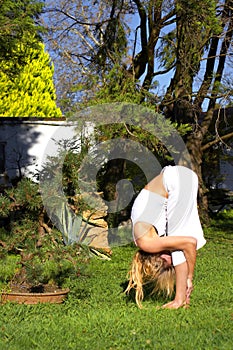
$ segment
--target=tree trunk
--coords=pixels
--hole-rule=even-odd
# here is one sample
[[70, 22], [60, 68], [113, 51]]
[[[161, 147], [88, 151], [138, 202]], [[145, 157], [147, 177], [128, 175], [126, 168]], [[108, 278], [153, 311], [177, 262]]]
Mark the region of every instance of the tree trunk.
[[198, 132], [192, 133], [192, 134], [188, 136], [186, 144], [188, 150], [190, 155], [192, 166], [192, 170], [194, 170], [198, 177], [199, 184], [198, 197], [198, 208], [202, 223], [208, 223], [209, 221], [208, 208], [207, 191], [203, 180], [202, 173], [202, 161], [203, 157], [202, 148], [202, 143], [203, 139], [200, 131]]

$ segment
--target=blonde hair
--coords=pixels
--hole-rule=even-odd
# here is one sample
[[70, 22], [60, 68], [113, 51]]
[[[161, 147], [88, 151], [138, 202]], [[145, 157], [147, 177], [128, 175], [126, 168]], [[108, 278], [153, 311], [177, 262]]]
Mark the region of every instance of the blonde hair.
[[125, 291], [126, 294], [129, 294], [130, 290], [133, 289], [135, 290], [135, 299], [139, 308], [143, 307], [141, 303], [144, 297], [143, 286], [147, 284], [155, 284], [151, 294], [158, 293], [164, 293], [167, 297], [171, 296], [174, 290], [175, 278], [175, 271], [173, 266], [167, 264], [165, 260], [161, 258], [159, 253], [147, 253], [141, 250], [140, 250], [134, 255], [130, 271], [128, 272], [129, 282], [127, 287]]

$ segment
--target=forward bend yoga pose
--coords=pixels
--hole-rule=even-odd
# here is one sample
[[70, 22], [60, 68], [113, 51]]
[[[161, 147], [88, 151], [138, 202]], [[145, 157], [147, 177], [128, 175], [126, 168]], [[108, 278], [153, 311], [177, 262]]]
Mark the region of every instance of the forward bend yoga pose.
[[198, 214], [197, 203], [198, 179], [196, 174], [188, 168], [181, 166], [168, 166], [163, 169], [161, 173], [149, 182], [141, 191], [137, 197], [132, 207], [131, 218], [133, 226], [133, 234], [135, 243], [139, 248], [133, 259], [131, 269], [129, 272], [129, 283], [125, 292], [128, 293], [133, 288], [135, 291], [136, 302], [140, 308], [143, 297], [143, 285], [152, 282], [154, 286], [153, 292], [163, 291], [170, 297], [174, 290], [174, 283], [176, 286], [176, 292], [174, 300], [164, 305], [164, 308], [177, 308], [188, 305], [190, 301], [190, 296], [193, 289], [193, 278], [196, 259], [196, 250], [202, 247], [206, 243]]

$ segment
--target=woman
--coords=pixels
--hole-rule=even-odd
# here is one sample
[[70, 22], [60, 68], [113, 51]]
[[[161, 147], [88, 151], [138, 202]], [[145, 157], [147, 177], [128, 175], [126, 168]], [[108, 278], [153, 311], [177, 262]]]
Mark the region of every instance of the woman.
[[155, 282], [155, 287], [153, 291], [164, 291], [169, 296], [173, 293], [174, 285], [174, 280], [176, 284], [176, 292], [174, 300], [164, 305], [167, 308], [178, 308], [189, 304], [191, 293], [193, 289], [192, 279], [193, 279], [196, 257], [196, 250], [200, 248], [206, 243], [200, 221], [197, 208], [197, 201], [198, 181], [197, 176], [191, 169], [181, 166], [168, 166], [163, 169], [161, 173], [149, 182], [139, 194], [134, 203], [131, 214], [131, 218], [133, 226], [133, 234], [135, 243], [140, 249], [135, 255], [131, 267], [129, 284], [126, 290], [127, 294], [133, 287], [136, 291], [136, 302], [140, 308], [143, 297], [143, 285], [149, 282]]

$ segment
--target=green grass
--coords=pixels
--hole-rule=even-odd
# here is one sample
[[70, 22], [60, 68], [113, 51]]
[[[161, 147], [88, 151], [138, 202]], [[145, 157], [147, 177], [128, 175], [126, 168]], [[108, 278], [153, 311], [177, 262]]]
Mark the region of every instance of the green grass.
[[190, 309], [168, 310], [156, 310], [157, 305], [162, 305], [164, 301], [148, 298], [143, 302], [143, 310], [138, 309], [134, 301], [128, 298], [122, 293], [127, 281], [126, 276], [135, 249], [134, 245], [113, 249], [113, 255], [111, 261], [98, 260], [93, 258], [86, 268], [85, 273], [74, 281], [70, 281], [71, 292], [67, 300], [62, 305], [22, 305], [10, 304], [0, 305], [0, 350], [30, 350], [37, 349], [46, 350], [50, 349], [57, 350], [106, 350], [138, 350], [146, 349], [159, 350], [200, 350], [233, 350], [233, 338], [232, 281], [233, 269], [232, 265], [233, 219], [232, 213], [220, 214], [216, 221], [212, 223], [211, 228], [205, 229], [205, 233], [208, 243], [198, 253], [197, 263], [195, 275], [195, 287], [192, 296]]
[[6, 289], [9, 287], [6, 287], [8, 280], [12, 278], [14, 275], [17, 268], [17, 264], [19, 261], [19, 256], [11, 255], [9, 255], [4, 258], [1, 258], [0, 271], [0, 291], [4, 289]]

